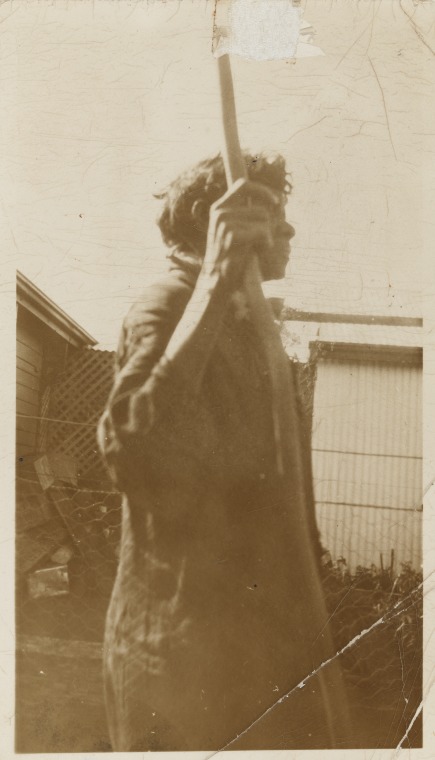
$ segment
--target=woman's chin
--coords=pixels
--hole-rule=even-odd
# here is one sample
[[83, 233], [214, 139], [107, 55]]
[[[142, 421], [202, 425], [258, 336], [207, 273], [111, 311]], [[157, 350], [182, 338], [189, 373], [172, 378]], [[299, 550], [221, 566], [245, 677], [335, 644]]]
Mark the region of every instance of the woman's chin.
[[276, 257], [276, 259], [273, 263], [271, 270], [273, 270], [273, 276], [268, 279], [275, 279], [279, 280], [284, 278], [289, 260], [289, 252], [288, 250], [281, 255]]

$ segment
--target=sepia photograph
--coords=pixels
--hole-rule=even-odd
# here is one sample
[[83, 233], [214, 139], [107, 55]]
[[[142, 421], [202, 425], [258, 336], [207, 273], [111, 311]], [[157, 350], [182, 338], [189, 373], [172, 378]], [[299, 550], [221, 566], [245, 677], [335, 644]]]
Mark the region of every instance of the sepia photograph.
[[13, 754], [169, 752], [286, 751], [291, 758], [306, 750], [348, 757], [431, 757], [430, 666], [422, 673], [432, 624], [423, 610], [424, 584], [432, 573], [426, 559], [424, 498], [434, 474], [424, 465], [423, 354], [429, 288], [424, 263], [433, 164], [435, 0], [7, 0], [0, 4], [3, 120], [2, 203], [5, 225], [5, 262], [12, 263], [10, 314], [15, 323], [16, 436], [14, 444], [15, 519], [3, 538], [13, 557], [13, 717], [7, 716]]

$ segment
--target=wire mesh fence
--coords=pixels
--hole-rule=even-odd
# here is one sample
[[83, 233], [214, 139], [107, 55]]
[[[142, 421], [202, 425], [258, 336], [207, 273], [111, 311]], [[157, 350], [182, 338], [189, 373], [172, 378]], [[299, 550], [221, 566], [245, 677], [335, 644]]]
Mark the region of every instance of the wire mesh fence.
[[[19, 477], [16, 490], [38, 507], [45, 522], [29, 529], [28, 525], [17, 534], [17, 637], [101, 643], [103, 638], [105, 614], [117, 568], [121, 527], [121, 496], [112, 490], [56, 485], [42, 492], [37, 478]], [[396, 713], [396, 722], [403, 724], [411, 719], [421, 699], [422, 635], [422, 576], [406, 564], [397, 572], [391, 568], [360, 568], [350, 573], [344, 559], [332, 563], [327, 552], [323, 558], [322, 578], [333, 635], [349, 687], [355, 691], [359, 703], [370, 708], [374, 705]], [[28, 562], [19, 566], [22, 554]], [[389, 731], [394, 734], [394, 720]]]
[[42, 524], [17, 532], [17, 621], [18, 633], [73, 638], [93, 641], [102, 639], [105, 612], [116, 573], [121, 525], [121, 496], [114, 491], [82, 487], [51, 486], [48, 493], [41, 492], [38, 479], [17, 478], [17, 492], [25, 491], [29, 499], [44, 503], [44, 515], [47, 519]]
[[[102, 645], [105, 615], [117, 566], [121, 519], [120, 495], [112, 491], [55, 486], [45, 498], [50, 503], [43, 508], [50, 518], [39, 531], [37, 540], [49, 550], [26, 572], [19, 574], [17, 614], [17, 633], [23, 649], [18, 658], [17, 705], [17, 726], [22, 732], [17, 751], [101, 751], [110, 749], [104, 718], [104, 703], [101, 672]], [[351, 574], [344, 560], [332, 563], [326, 553], [322, 570], [323, 586], [337, 653], [342, 665], [357, 733], [363, 734], [354, 746], [368, 746], [373, 742], [385, 747], [396, 746], [406, 733], [421, 701], [422, 685], [422, 577], [409, 566], [402, 567], [398, 574], [379, 568], [359, 568]], [[62, 730], [39, 733], [42, 704], [50, 705], [48, 722], [63, 726]], [[22, 479], [21, 484], [33, 498], [41, 498], [37, 482]], [[407, 738], [408, 746], [420, 746], [420, 729], [417, 722]], [[72, 735], [71, 716], [89, 729], [86, 739], [81, 728]], [[29, 735], [34, 714], [34, 733]]]
[[[83, 688], [71, 667], [80, 669], [70, 647], [79, 643], [87, 679], [94, 678], [87, 690], [102, 710], [101, 657], [105, 615], [117, 569], [121, 531], [121, 495], [114, 490], [102, 467], [95, 441], [95, 424], [107, 396], [112, 371], [113, 355], [93, 358], [93, 352], [86, 351], [84, 356], [63, 374], [51, 391], [42, 428], [48, 453], [39, 453], [18, 461], [17, 483], [16, 538], [17, 597], [16, 616], [18, 641], [24, 642], [18, 665], [17, 699], [18, 725], [36, 693], [39, 699], [70, 673], [81, 705]], [[422, 576], [410, 564], [355, 568], [344, 559], [331, 558], [327, 551], [322, 558], [322, 578], [332, 631], [355, 709], [361, 722], [361, 711], [377, 709], [388, 718], [384, 728], [380, 725], [375, 736], [371, 725], [372, 740], [384, 746], [395, 746], [410, 724], [421, 700], [422, 640]], [[40, 745], [22, 742], [18, 751], [63, 751], [108, 749], [107, 741], [85, 746], [50, 737]], [[315, 374], [309, 366], [299, 372], [300, 395], [305, 412], [305, 435], [309, 438], [310, 432]], [[417, 722], [406, 740], [416, 746], [421, 739]], [[40, 673], [48, 674], [49, 661], [56, 664], [51, 681], [41, 681]], [[82, 406], [74, 398], [74, 378], [82, 384], [75, 394], [87, 396]], [[30, 671], [35, 674], [30, 691], [25, 688]], [[88, 648], [92, 643], [98, 648], [93, 650], [90, 668]], [[359, 746], [367, 746], [367, 734]], [[68, 441], [74, 444], [73, 457]]]
[[419, 708], [422, 696], [423, 576], [409, 565], [405, 563], [397, 574], [391, 569], [358, 567], [354, 573], [349, 573], [345, 560], [334, 563], [330, 561], [325, 563], [322, 575], [324, 591], [337, 652], [341, 652], [341, 663], [349, 686], [357, 690], [360, 704], [392, 711], [394, 715], [386, 734], [391, 736], [391, 745], [385, 736], [386, 746], [396, 746], [399, 737], [394, 734], [404, 732]]

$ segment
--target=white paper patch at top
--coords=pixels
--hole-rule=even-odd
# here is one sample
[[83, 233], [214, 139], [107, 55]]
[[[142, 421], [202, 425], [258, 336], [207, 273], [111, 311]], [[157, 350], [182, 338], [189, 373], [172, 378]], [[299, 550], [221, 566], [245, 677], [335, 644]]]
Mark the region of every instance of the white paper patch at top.
[[301, 21], [301, 11], [299, 7], [294, 7], [291, 0], [232, 0], [228, 9], [227, 24], [225, 28], [220, 27], [217, 32], [219, 38], [216, 42], [215, 56], [226, 54], [235, 54], [244, 58], [260, 60], [288, 59], [295, 57], [299, 38]]

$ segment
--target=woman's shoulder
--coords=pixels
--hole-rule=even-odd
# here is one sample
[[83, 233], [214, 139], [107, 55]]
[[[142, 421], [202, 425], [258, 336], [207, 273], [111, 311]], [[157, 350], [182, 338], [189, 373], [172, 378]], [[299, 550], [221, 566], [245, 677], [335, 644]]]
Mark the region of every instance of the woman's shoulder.
[[117, 362], [118, 367], [122, 367], [133, 353], [140, 347], [141, 351], [148, 350], [150, 354], [161, 354], [183, 313], [192, 293], [192, 284], [180, 274], [170, 270], [167, 274], [147, 286], [131, 306], [123, 322], [120, 338], [118, 343]]
[[163, 319], [180, 317], [192, 293], [192, 283], [176, 270], [172, 270], [145, 287], [129, 309], [124, 321], [124, 328], [128, 329], [145, 321], [154, 322]]

